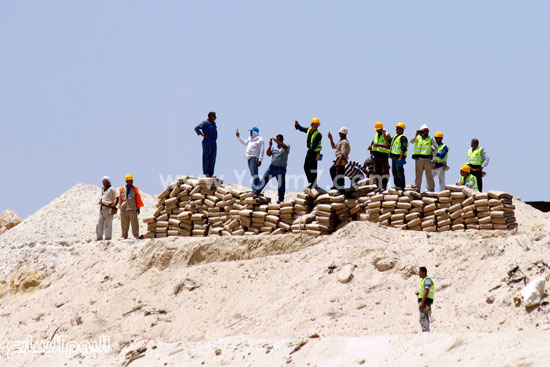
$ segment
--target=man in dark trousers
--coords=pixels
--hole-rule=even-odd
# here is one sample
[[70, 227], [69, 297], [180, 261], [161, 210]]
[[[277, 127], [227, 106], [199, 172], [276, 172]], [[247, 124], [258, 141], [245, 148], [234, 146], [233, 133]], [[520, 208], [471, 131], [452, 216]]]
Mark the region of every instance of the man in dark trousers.
[[406, 159], [408, 147], [408, 138], [403, 134], [406, 127], [403, 122], [399, 122], [396, 126], [396, 135], [392, 138], [390, 146], [390, 155], [392, 162], [392, 172], [395, 186], [397, 189], [404, 190], [405, 186], [405, 177], [404, 166], [406, 163]]
[[300, 131], [306, 133], [306, 141], [307, 151], [304, 164], [304, 170], [309, 184], [308, 188], [313, 188], [317, 186], [317, 162], [321, 157], [320, 153], [322, 148], [321, 144], [322, 136], [318, 129], [320, 125], [319, 119], [315, 117], [311, 121], [310, 129], [301, 126], [298, 121], [295, 121], [295, 129]]
[[479, 191], [481, 192], [483, 188], [483, 183], [482, 179], [484, 175], [484, 168], [486, 168], [489, 163], [489, 158], [484, 148], [479, 146], [479, 140], [475, 138], [471, 140], [471, 147], [467, 153], [467, 160], [466, 164], [471, 167], [471, 174], [476, 177]]
[[350, 151], [350, 145], [347, 139], [348, 130], [346, 127], [342, 127], [339, 131], [340, 141], [336, 144], [334, 143], [332, 135], [329, 131], [328, 137], [332, 147], [335, 151], [336, 159], [333, 165], [330, 169], [330, 173], [332, 180], [333, 184], [332, 189], [336, 189], [343, 193], [345, 188], [345, 169], [348, 162], [348, 158]]
[[[268, 169], [265, 173], [257, 192], [261, 192], [272, 178], [275, 177], [278, 183], [278, 204], [284, 201], [286, 186], [286, 174], [287, 164], [290, 146], [284, 143], [284, 138], [282, 134], [278, 134], [275, 138], [270, 139], [268, 148], [266, 154], [272, 157], [272, 162]], [[275, 146], [272, 145], [274, 141]]]
[[382, 122], [379, 121], [375, 123], [374, 129], [376, 133], [368, 149], [369, 149], [374, 157], [374, 180], [379, 190], [386, 190], [389, 177], [389, 160], [391, 136], [385, 130]]
[[216, 116], [216, 112], [208, 112], [208, 119], [202, 122], [194, 129], [198, 136], [202, 136], [203, 140], [202, 143], [203, 153], [202, 157], [203, 173], [206, 177], [213, 177], [217, 151], [217, 135]]

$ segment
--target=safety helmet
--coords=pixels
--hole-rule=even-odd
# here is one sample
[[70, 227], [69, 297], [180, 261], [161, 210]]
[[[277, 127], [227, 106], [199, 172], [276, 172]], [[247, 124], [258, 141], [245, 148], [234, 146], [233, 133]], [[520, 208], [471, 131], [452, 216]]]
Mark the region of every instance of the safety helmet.
[[379, 130], [384, 128], [382, 127], [384, 127], [382, 122], [378, 121], [377, 121], [374, 126], [374, 130]]
[[434, 137], [439, 138], [443, 138], [444, 136], [442, 132], [439, 131], [435, 133]]
[[459, 169], [462, 171], [469, 173], [471, 172], [471, 169], [469, 165], [464, 165]]
[[311, 122], [312, 124], [316, 124], [320, 125], [320, 121], [319, 118], [315, 117], [313, 118], [312, 118]]
[[132, 174], [127, 174], [125, 177], [125, 181], [133, 180], [133, 178]]
[[397, 123], [396, 127], [399, 127], [405, 129], [406, 127], [406, 125], [402, 122], [398, 122], [400, 123]]

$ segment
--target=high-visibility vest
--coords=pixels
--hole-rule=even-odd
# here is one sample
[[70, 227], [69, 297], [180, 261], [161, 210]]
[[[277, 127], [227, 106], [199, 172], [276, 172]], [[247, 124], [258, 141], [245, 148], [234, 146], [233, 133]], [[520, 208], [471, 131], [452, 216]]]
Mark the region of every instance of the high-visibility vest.
[[438, 157], [437, 155], [433, 158], [433, 162], [445, 164], [447, 161], [449, 150], [448, 146], [445, 144], [440, 144], [437, 151], [438, 154], [442, 152], [445, 147], [447, 147], [447, 151], [446, 155], [442, 158]]
[[[139, 208], [144, 207], [141, 197], [139, 193], [139, 190], [137, 186], [133, 186], [133, 189], [134, 187], [136, 193], [135, 197], [136, 203], [136, 207]], [[125, 189], [125, 187], [121, 187], [119, 190], [120, 204], [121, 207], [123, 203], [126, 200], [126, 196], [123, 189]]]
[[[400, 156], [402, 152], [401, 145], [401, 139], [405, 135], [402, 134], [394, 136], [391, 142], [390, 151], [391, 154], [399, 155]], [[404, 157], [408, 156], [407, 155], [407, 151], [404, 152]], [[409, 144], [407, 140], [407, 150]]]
[[484, 161], [482, 157], [483, 147], [477, 147], [476, 149], [472, 151], [472, 148], [469, 149], [467, 155], [467, 160], [466, 164], [473, 165], [481, 166], [482, 165]]
[[377, 147], [376, 144], [380, 144], [385, 145], [387, 144], [385, 138], [383, 134], [378, 134], [378, 133], [374, 135], [373, 144], [374, 144], [370, 151], [374, 152], [377, 152], [389, 154], [390, 153], [390, 149], [389, 148]]
[[434, 293], [435, 286], [433, 280], [429, 277], [427, 276], [422, 279], [422, 280], [419, 287], [419, 292], [418, 297], [419, 299], [423, 299], [424, 298], [425, 286], [424, 288], [425, 281], [426, 279], [430, 279], [432, 282], [432, 284], [429, 289], [427, 297], [429, 299], [434, 300]]
[[[306, 143], [308, 148], [310, 148], [312, 145], [315, 138], [318, 134], [320, 134], [318, 130], [313, 131], [313, 132], [310, 137], [311, 128], [308, 128], [306, 136]], [[317, 152], [320, 152], [322, 148], [321, 143], [320, 141], [319, 143], [315, 150], [313, 151]]]
[[415, 141], [415, 145], [413, 151], [413, 155], [430, 156], [432, 155], [432, 148], [431, 144], [432, 142], [432, 138], [433, 137], [429, 136], [424, 139], [422, 136], [418, 135]]
[[462, 176], [460, 181], [464, 186], [465, 184], [470, 182], [473, 177], [474, 180], [474, 186], [470, 188], [477, 190], [478, 190], [478, 188], [477, 177], [476, 177], [471, 174], [470, 173], [467, 177]]

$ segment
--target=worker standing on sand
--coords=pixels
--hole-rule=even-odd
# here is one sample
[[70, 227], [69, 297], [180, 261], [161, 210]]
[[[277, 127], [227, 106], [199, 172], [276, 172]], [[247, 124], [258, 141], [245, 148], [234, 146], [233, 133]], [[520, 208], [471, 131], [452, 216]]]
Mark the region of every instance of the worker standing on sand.
[[264, 142], [263, 138], [259, 134], [259, 127], [253, 127], [249, 130], [250, 132], [250, 137], [246, 141], [241, 138], [240, 134], [237, 130], [235, 135], [240, 143], [246, 146], [246, 151], [245, 155], [248, 162], [248, 165], [253, 182], [252, 183], [252, 191], [254, 192], [254, 196], [257, 197], [261, 191], [259, 189], [261, 183], [258, 174], [258, 167], [261, 166], [262, 161], [264, 154]]
[[471, 147], [468, 151], [466, 164], [470, 166], [471, 170], [471, 174], [476, 177], [478, 186], [480, 191], [482, 191], [483, 185], [482, 179], [485, 174], [482, 170], [487, 166], [489, 162], [489, 158], [484, 148], [479, 146], [479, 140], [475, 138], [471, 140]]
[[102, 180], [103, 187], [101, 197], [99, 203], [99, 215], [98, 222], [96, 226], [96, 237], [98, 241], [103, 240], [103, 236], [105, 233], [105, 240], [112, 240], [112, 224], [114, 215], [116, 212], [116, 206], [118, 202], [116, 191], [111, 185], [111, 179], [106, 175]]
[[[265, 173], [263, 177], [258, 191], [261, 192], [272, 178], [276, 177], [278, 184], [278, 203], [284, 201], [284, 199], [286, 188], [286, 171], [290, 146], [284, 143], [284, 138], [282, 134], [278, 134], [275, 138], [270, 139], [268, 148], [266, 154], [272, 157], [272, 162], [268, 169]], [[274, 148], [272, 143], [275, 142], [276, 146]]]
[[433, 152], [438, 149], [438, 145], [429, 135], [429, 130], [428, 126], [424, 124], [417, 130], [413, 140], [415, 144], [412, 157], [415, 162], [415, 182], [416, 190], [420, 193], [422, 181], [422, 177], [425, 171], [427, 183], [427, 191], [435, 191], [435, 184], [432, 173], [432, 162]]
[[217, 151], [217, 135], [216, 114], [215, 112], [208, 112], [208, 119], [197, 125], [194, 129], [198, 136], [202, 136], [203, 140], [202, 143], [203, 153], [202, 157], [203, 173], [206, 177], [213, 177]]
[[320, 122], [319, 118], [316, 117], [311, 120], [310, 128], [306, 128], [301, 126], [298, 121], [295, 121], [295, 129], [300, 131], [306, 133], [306, 141], [307, 151], [304, 164], [304, 170], [309, 184], [308, 188], [313, 188], [317, 186], [317, 175], [318, 161], [322, 159], [321, 151], [322, 147], [321, 143], [322, 139], [322, 135], [319, 131]]
[[348, 161], [350, 150], [350, 145], [347, 139], [348, 129], [345, 127], [341, 127], [339, 131], [340, 141], [336, 144], [334, 143], [332, 134], [329, 131], [328, 135], [329, 141], [330, 139], [331, 146], [335, 151], [336, 159], [330, 169], [330, 173], [332, 180], [333, 184], [332, 189], [336, 189], [343, 193], [345, 186], [345, 168]]
[[469, 165], [463, 165], [460, 169], [461, 180], [456, 184], [460, 186], [465, 186], [475, 190], [479, 190], [478, 187], [478, 182], [476, 177], [472, 174], [471, 173], [471, 169]]
[[419, 287], [418, 294], [418, 299], [420, 319], [420, 324], [423, 332], [430, 332], [431, 305], [433, 304], [434, 296], [434, 284], [431, 278], [427, 276], [427, 271], [426, 267], [419, 267], [419, 276], [422, 280]]
[[126, 186], [120, 188], [119, 193], [120, 209], [120, 213], [122, 233], [122, 238], [127, 240], [130, 224], [131, 226], [133, 235], [137, 240], [139, 237], [139, 227], [138, 216], [140, 213], [140, 208], [144, 206], [139, 191], [138, 187], [133, 185], [133, 177], [130, 173], [125, 176]]
[[374, 157], [374, 171], [375, 183], [378, 187], [378, 189], [386, 190], [389, 177], [389, 160], [391, 136], [385, 130], [382, 122], [379, 121], [375, 123], [374, 129], [376, 133], [373, 140], [368, 148]]
[[399, 122], [396, 126], [396, 135], [392, 138], [390, 146], [390, 155], [392, 162], [392, 173], [395, 187], [400, 190], [404, 190], [406, 184], [405, 179], [404, 165], [406, 164], [406, 159], [408, 147], [408, 138], [403, 134], [406, 127], [403, 122]]
[[432, 173], [433, 177], [439, 177], [439, 191], [444, 191], [446, 186], [445, 179], [445, 174], [448, 169], [447, 162], [449, 147], [443, 143], [443, 138], [444, 136], [442, 132], [438, 131], [434, 136], [435, 141], [438, 145], [433, 161], [434, 167]]

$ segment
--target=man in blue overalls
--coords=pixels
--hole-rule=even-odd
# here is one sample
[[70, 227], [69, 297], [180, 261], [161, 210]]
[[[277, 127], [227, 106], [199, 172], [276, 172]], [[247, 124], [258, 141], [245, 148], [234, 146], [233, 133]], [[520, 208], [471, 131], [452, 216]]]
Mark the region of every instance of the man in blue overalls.
[[199, 135], [203, 137], [202, 145], [203, 151], [202, 161], [203, 169], [203, 174], [207, 177], [213, 177], [217, 151], [217, 127], [215, 122], [216, 118], [216, 112], [208, 112], [208, 119], [202, 122], [197, 126], [195, 128], [195, 132]]

